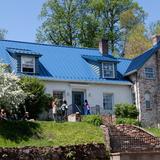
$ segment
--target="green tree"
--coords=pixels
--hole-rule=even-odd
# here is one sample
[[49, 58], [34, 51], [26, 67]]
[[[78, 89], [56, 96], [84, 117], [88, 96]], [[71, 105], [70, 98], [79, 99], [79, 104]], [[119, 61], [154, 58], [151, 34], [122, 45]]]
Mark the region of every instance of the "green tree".
[[49, 105], [51, 98], [49, 95], [45, 94], [45, 88], [43, 82], [35, 78], [27, 77], [22, 77], [20, 81], [21, 88], [23, 89], [23, 90], [27, 95], [26, 99], [24, 104], [20, 106], [22, 112], [25, 111], [29, 112], [30, 119], [31, 118], [38, 118], [38, 114], [45, 110], [47, 110], [49, 107]]
[[45, 19], [45, 20], [42, 25], [38, 30], [37, 36], [37, 40], [38, 42], [42, 42], [46, 41], [50, 43], [55, 44], [65, 45], [72, 46], [76, 45], [76, 41], [77, 29], [76, 31], [78, 9], [77, 2], [74, 0], [61, 0], [63, 1], [55, 0], [50, 0], [46, 2], [45, 2], [42, 8], [41, 12], [40, 17]]
[[149, 28], [149, 33], [150, 35], [149, 36], [155, 35], [159, 35], [160, 33], [160, 20], [159, 20], [156, 22], [151, 24]]
[[147, 50], [152, 46], [151, 42], [148, 38], [147, 35], [147, 31], [144, 25], [142, 24], [140, 24], [136, 26], [135, 25], [135, 29], [134, 27], [129, 35], [128, 34], [127, 40], [125, 46], [125, 57], [130, 58], [132, 58], [142, 53]]
[[0, 40], [5, 39], [5, 36], [7, 32], [5, 29], [0, 29]]
[[[125, 39], [123, 34], [129, 31], [135, 24], [142, 23], [144, 19], [145, 15], [143, 10], [137, 3], [132, 0], [49, 0], [44, 3], [40, 16], [44, 20], [42, 26], [38, 29], [36, 37], [38, 42], [46, 42], [54, 44], [63, 45], [75, 46], [90, 47], [97, 47], [98, 42], [100, 38], [104, 38], [108, 39], [110, 48], [113, 52], [122, 45]], [[132, 18], [122, 18], [128, 16], [128, 15]]]
[[[99, 22], [98, 23], [100, 24], [99, 28], [101, 31], [101, 37], [105, 38], [109, 40], [109, 46], [112, 52], [112, 53], [116, 50], [123, 50], [124, 45], [129, 32], [136, 25], [140, 23], [143, 23], [146, 15], [142, 8], [137, 3], [132, 0], [101, 0], [101, 4], [97, 11], [98, 11]], [[98, 1], [99, 0], [92, 0], [93, 5], [93, 9], [97, 9]]]

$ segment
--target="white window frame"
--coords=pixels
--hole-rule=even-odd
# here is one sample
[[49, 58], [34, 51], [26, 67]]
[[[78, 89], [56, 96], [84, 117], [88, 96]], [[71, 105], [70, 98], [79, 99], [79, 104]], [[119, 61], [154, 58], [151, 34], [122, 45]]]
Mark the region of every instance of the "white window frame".
[[54, 98], [54, 92], [61, 92], [62, 94], [62, 104], [65, 98], [65, 91], [63, 90], [53, 90], [52, 95]]
[[[109, 79], [115, 78], [115, 67], [114, 63], [110, 62], [103, 62], [102, 65], [102, 77], [105, 78], [111, 78]], [[108, 77], [104, 75], [104, 65], [106, 64], [112, 64], [113, 68], [113, 76], [112, 77]]]
[[[35, 73], [35, 57], [31, 56], [21, 56], [21, 72], [24, 73]], [[25, 59], [26, 58], [33, 58], [33, 72], [24, 72], [23, 69], [23, 64], [22, 63], [23, 59]]]
[[[153, 67], [145, 67], [144, 69], [145, 77], [148, 79], [155, 79], [155, 71]], [[148, 74], [153, 75], [153, 77], [147, 76]], [[146, 70], [148, 69], [152, 69], [152, 72]]]
[[[112, 112], [113, 111], [114, 103], [114, 94], [112, 93], [103, 93], [103, 108], [104, 110]], [[106, 96], [112, 96], [112, 109], [106, 109], [104, 103], [104, 97]]]

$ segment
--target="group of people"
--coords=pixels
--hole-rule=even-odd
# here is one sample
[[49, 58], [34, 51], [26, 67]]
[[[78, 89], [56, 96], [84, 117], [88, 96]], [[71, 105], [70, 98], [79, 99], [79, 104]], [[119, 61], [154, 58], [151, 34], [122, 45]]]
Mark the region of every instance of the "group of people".
[[[49, 111], [48, 118], [51, 120], [57, 121], [58, 120], [62, 120], [60, 121], [64, 120], [67, 120], [67, 113], [68, 107], [67, 102], [65, 99], [62, 104], [63, 105], [59, 105], [58, 99], [53, 99], [51, 105], [51, 107]], [[84, 101], [83, 110], [83, 114], [86, 115], [90, 115], [90, 106], [87, 100]]]
[[51, 109], [49, 111], [49, 119], [56, 121], [59, 119], [61, 120], [65, 120], [67, 117], [67, 113], [68, 107], [67, 102], [65, 99], [60, 107], [58, 107], [58, 102], [58, 101], [59, 100], [56, 99], [52, 100], [51, 107]]
[[29, 113], [28, 112], [24, 112], [24, 114], [22, 114], [18, 112], [14, 112], [11, 110], [9, 111], [4, 109], [0, 109], [0, 120], [29, 120]]

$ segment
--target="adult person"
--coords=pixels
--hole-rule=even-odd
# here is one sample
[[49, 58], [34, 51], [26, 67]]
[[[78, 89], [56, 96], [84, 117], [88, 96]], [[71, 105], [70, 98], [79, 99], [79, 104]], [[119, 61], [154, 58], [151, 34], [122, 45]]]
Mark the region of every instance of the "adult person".
[[68, 101], [64, 100], [62, 106], [61, 105], [62, 118], [63, 120], [67, 118], [67, 113], [68, 107], [67, 102]]
[[52, 101], [52, 118], [55, 122], [57, 119], [57, 100], [56, 99]]
[[0, 112], [0, 119], [3, 120], [7, 120], [7, 115], [4, 109], [1, 109]]

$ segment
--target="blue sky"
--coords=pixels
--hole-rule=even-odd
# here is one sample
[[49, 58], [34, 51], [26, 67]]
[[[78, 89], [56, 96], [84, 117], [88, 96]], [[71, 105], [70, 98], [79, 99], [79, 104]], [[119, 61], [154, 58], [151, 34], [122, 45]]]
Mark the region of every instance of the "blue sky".
[[[35, 36], [36, 30], [41, 24], [41, 22], [38, 16], [40, 12], [42, 5], [46, 0], [0, 0], [0, 28], [4, 28], [8, 30], [7, 34], [6, 39], [16, 40], [34, 42], [35, 40]], [[146, 23], [148, 24], [157, 20], [160, 20], [160, 15], [159, 10], [160, 4], [160, 0], [149, 0], [151, 1], [143, 0], [136, 0], [144, 9], [148, 14], [148, 19], [147, 17]]]

